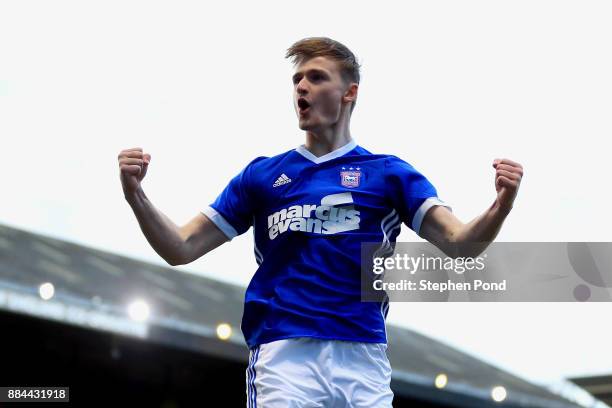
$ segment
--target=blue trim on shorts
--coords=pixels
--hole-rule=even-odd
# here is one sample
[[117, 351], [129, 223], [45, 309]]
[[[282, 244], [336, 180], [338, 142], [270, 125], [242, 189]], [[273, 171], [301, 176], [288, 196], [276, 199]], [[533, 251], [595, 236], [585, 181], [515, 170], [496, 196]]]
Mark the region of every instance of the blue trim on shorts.
[[256, 408], [257, 406], [256, 402], [257, 392], [255, 384], [256, 372], [255, 365], [258, 359], [260, 348], [258, 345], [251, 350], [251, 355], [249, 365], [247, 369], [247, 408]]

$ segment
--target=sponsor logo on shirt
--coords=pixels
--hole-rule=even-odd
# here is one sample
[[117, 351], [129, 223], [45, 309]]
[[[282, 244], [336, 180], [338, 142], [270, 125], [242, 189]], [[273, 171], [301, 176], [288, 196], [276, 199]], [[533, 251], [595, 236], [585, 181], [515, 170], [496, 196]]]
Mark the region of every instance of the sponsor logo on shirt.
[[268, 216], [268, 228], [270, 241], [274, 239], [280, 235], [288, 231], [297, 231], [314, 233], [319, 234], [332, 234], [359, 229], [360, 217], [360, 211], [354, 209], [352, 194], [348, 192], [336, 194], [328, 195], [321, 199], [321, 204], [313, 204], [295, 205], [275, 212]]

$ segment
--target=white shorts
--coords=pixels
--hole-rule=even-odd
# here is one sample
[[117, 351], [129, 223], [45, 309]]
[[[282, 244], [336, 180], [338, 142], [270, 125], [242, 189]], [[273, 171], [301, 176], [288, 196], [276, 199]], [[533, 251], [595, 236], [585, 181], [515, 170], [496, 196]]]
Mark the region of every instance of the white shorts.
[[376, 408], [392, 408], [393, 393], [390, 388], [391, 368], [386, 354], [387, 344], [326, 340], [304, 337], [276, 341], [251, 348], [249, 363], [246, 373], [247, 399], [247, 408]]

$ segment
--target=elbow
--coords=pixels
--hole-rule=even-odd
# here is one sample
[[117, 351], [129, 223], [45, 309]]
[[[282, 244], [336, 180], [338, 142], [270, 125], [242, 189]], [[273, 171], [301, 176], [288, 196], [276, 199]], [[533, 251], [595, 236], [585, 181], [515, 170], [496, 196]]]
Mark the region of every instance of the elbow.
[[446, 244], [439, 247], [440, 250], [448, 257], [455, 259], [463, 256], [462, 252], [460, 250], [456, 244], [452, 243], [446, 243]]
[[164, 260], [171, 266], [177, 266], [184, 265], [188, 262], [185, 262], [185, 260], [178, 256], [173, 256], [175, 257], [164, 257]]
[[476, 258], [488, 247], [489, 243], [487, 242], [456, 242], [447, 246], [443, 252], [448, 256], [455, 259], [460, 258]]
[[183, 264], [180, 262], [181, 261], [169, 259], [165, 259], [166, 262], [171, 266], [178, 266]]
[[175, 266], [186, 265], [192, 261], [189, 248], [186, 244], [182, 243], [168, 248], [163, 257], [166, 262], [171, 266]]
[[445, 255], [450, 258], [456, 259], [463, 258], [474, 258], [478, 256], [483, 249], [467, 248], [466, 249], [465, 245], [456, 245], [452, 244], [444, 247], [440, 248]]
[[462, 250], [460, 242], [457, 238], [457, 233], [454, 231], [449, 231], [442, 237], [444, 238], [435, 244], [447, 257], [453, 258], [457, 258], [462, 256]]
[[468, 235], [465, 230], [466, 226], [465, 224], [461, 224], [452, 229], [445, 234], [444, 241], [444, 247], [443, 252], [448, 256], [452, 258], [466, 258], [475, 257], [483, 251], [482, 242], [474, 242]]

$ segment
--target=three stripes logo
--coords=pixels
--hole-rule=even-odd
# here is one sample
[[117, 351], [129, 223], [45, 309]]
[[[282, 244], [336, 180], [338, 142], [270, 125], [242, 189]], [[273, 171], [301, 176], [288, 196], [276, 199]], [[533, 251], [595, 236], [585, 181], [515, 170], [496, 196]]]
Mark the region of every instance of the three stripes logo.
[[282, 185], [290, 183], [292, 180], [289, 178], [283, 173], [275, 182], [273, 185], [273, 187], [278, 187]]

